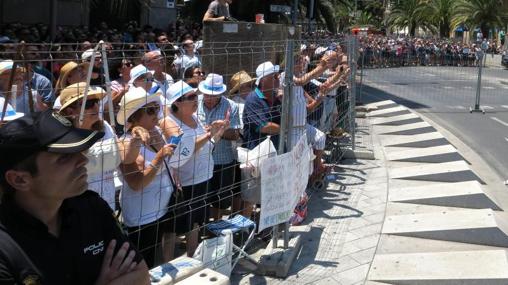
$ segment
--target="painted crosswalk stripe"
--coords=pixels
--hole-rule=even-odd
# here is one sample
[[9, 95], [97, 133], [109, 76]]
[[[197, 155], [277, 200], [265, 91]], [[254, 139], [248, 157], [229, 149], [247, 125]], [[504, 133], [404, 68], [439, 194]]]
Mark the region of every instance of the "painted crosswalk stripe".
[[508, 127], [508, 123], [501, 120], [496, 117], [491, 117], [491, 119], [507, 127]]
[[508, 105], [501, 105], [502, 108], [504, 108], [508, 109]]

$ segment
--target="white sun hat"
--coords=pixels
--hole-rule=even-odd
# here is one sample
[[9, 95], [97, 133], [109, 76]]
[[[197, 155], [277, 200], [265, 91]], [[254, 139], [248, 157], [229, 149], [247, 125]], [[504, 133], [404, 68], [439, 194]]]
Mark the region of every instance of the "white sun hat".
[[220, 95], [226, 92], [227, 91], [227, 87], [226, 86], [223, 82], [223, 76], [222, 76], [218, 74], [217, 74], [212, 73], [208, 74], [205, 80], [199, 83], [198, 88], [201, 93], [208, 95]]
[[21, 117], [24, 116], [24, 113], [19, 113], [15, 111], [11, 105], [7, 103], [6, 112], [5, 110], [5, 115], [2, 113], [3, 111], [4, 106], [5, 102], [5, 98], [1, 97], [0, 98], [0, 119], [3, 115], [4, 116], [3, 120], [6, 121], [11, 121]]

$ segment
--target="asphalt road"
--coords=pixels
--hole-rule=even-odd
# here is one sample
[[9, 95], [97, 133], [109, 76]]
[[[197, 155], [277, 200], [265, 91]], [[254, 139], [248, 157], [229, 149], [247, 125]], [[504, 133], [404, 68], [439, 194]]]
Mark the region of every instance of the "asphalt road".
[[402, 67], [400, 68], [370, 69], [364, 70], [362, 93], [362, 101], [366, 103], [389, 99], [425, 115], [451, 132], [475, 151], [504, 179], [508, 179], [508, 70], [493, 68], [483, 68], [480, 102], [486, 113], [469, 113], [469, 107], [474, 106], [477, 86], [478, 69], [473, 67]]

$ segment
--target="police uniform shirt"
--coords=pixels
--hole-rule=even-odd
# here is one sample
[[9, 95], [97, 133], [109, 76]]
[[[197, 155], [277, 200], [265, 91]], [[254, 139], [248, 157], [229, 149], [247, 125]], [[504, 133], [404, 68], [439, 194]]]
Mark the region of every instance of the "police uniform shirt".
[[[103, 258], [109, 242], [113, 239], [117, 240], [115, 254], [127, 238], [122, 232], [107, 203], [99, 197], [97, 193], [90, 191], [86, 191], [82, 195], [64, 200], [60, 209], [61, 217], [60, 236], [56, 237], [49, 232], [46, 225], [16, 205], [12, 199], [4, 199], [0, 207], [0, 220], [8, 234], [14, 239], [42, 274], [39, 279], [43, 282], [29, 284], [93, 284], [99, 276]], [[0, 284], [15, 284], [15, 277], [18, 272], [12, 272], [8, 265], [12, 257], [0, 255]], [[4, 243], [0, 243], [0, 253], [14, 252], [1, 247], [8, 246]], [[140, 262], [143, 258], [138, 254], [134, 260]]]

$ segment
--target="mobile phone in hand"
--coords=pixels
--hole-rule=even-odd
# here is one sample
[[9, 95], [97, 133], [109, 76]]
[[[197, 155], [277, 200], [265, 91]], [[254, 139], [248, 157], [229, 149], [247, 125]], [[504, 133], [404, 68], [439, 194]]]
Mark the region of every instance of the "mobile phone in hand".
[[183, 133], [179, 134], [181, 135], [175, 136], [171, 136], [168, 142], [170, 144], [178, 145], [180, 142], [183, 135]]
[[229, 107], [226, 112], [225, 116], [225, 120], [228, 121], [230, 120], [231, 107]]

